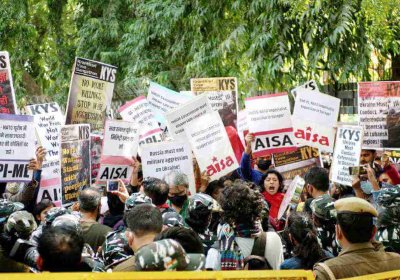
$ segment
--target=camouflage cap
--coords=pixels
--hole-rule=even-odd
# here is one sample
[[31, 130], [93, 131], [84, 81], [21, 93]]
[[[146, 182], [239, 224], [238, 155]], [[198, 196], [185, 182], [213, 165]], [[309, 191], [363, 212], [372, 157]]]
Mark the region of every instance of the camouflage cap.
[[376, 201], [379, 205], [388, 208], [395, 207], [400, 208], [400, 185], [396, 185], [396, 186], [387, 187], [383, 188], [380, 190], [378, 195]]
[[4, 230], [9, 233], [16, 233], [17, 236], [24, 239], [30, 238], [29, 237], [34, 230], [36, 230], [37, 226], [36, 222], [32, 214], [26, 211], [16, 211], [10, 215], [5, 225]]
[[167, 211], [169, 212], [165, 212], [162, 214], [163, 224], [164, 225], [168, 227], [175, 227], [175, 226], [179, 227], [183, 227], [184, 225], [184, 221], [181, 215], [174, 211]]
[[106, 267], [108, 267], [120, 262], [130, 257], [133, 253], [129, 246], [128, 241], [125, 234], [126, 230], [124, 229], [111, 232], [107, 235], [105, 240], [101, 248], [100, 257]]
[[142, 193], [138, 192], [139, 193], [134, 193], [126, 200], [125, 205], [125, 212], [132, 210], [136, 205], [145, 204], [152, 204], [152, 202], [151, 198], [146, 195]]
[[0, 199], [0, 223], [1, 223], [5, 222], [9, 215], [16, 211], [22, 210], [24, 207], [25, 206], [21, 203], [17, 202], [12, 202], [5, 199]]
[[210, 211], [218, 212], [221, 211], [221, 208], [217, 201], [213, 199], [210, 195], [202, 193], [197, 193], [190, 197], [188, 206], [188, 210], [189, 212], [195, 210], [199, 207], [203, 206], [207, 207]]
[[171, 271], [194, 270], [203, 270], [205, 263], [205, 256], [202, 254], [187, 254], [179, 243], [171, 239], [163, 239], [165, 240], [156, 241], [142, 247], [135, 253], [135, 270], [140, 271], [165, 271], [163, 270]]
[[79, 217], [78, 217], [75, 215], [67, 213], [56, 217], [51, 224], [52, 227], [56, 227], [65, 228], [71, 229], [77, 232], [81, 232], [81, 229]]
[[330, 197], [329, 194], [325, 194], [321, 196], [312, 200], [310, 207], [312, 211], [313, 214], [319, 218], [325, 220], [331, 220], [336, 218], [336, 211], [334, 207], [334, 202], [333, 198]]
[[61, 207], [52, 207], [47, 213], [45, 217], [45, 222], [48, 226], [49, 225], [58, 217], [66, 214], [70, 214], [70, 212], [68, 209]]

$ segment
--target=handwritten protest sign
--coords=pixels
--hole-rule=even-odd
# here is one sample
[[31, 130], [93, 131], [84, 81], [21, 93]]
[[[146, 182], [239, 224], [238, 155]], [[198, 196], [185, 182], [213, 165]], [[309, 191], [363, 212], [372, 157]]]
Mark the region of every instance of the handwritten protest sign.
[[302, 178], [298, 175], [296, 175], [296, 176], [292, 181], [289, 186], [285, 194], [281, 204], [278, 212], [277, 219], [281, 219], [290, 204], [294, 205], [298, 204], [300, 200], [300, 196], [303, 190], [305, 183], [304, 179]]
[[305, 89], [307, 89], [312, 92], [312, 91], [319, 92], [319, 90], [317, 84], [314, 80], [311, 80], [291, 90], [291, 93], [295, 98], [297, 94], [297, 91]]
[[235, 170], [238, 166], [236, 158], [231, 146], [225, 129], [217, 112], [213, 112], [201, 116], [185, 126], [185, 132], [190, 143], [201, 171], [207, 171], [207, 174], [210, 176], [211, 180], [215, 180]]
[[245, 135], [248, 133], [249, 129], [246, 110], [242, 110], [238, 112], [237, 128], [237, 132], [241, 141], [243, 146], [245, 147], [246, 146], [245, 139]]
[[91, 60], [80, 58], [76, 58], [72, 75], [70, 87], [66, 117], [66, 124], [73, 124], [88, 123], [93, 131], [98, 131], [102, 129], [104, 123], [106, 110], [108, 106], [110, 106], [113, 94], [117, 68], [114, 66]]
[[65, 205], [76, 201], [80, 190], [84, 186], [89, 186], [91, 182], [90, 173], [90, 126], [87, 124], [81, 124], [79, 125], [66, 125], [61, 127], [61, 166], [62, 170], [61, 174], [62, 184], [62, 204]]
[[145, 96], [139, 96], [119, 108], [119, 112], [123, 120], [133, 122], [139, 127], [139, 145], [161, 142], [162, 140], [162, 131], [160, 128], [149, 103]]
[[340, 99], [324, 94], [317, 92], [311, 92], [307, 89], [302, 89], [297, 91], [297, 93], [292, 120], [294, 131], [294, 135], [298, 146], [303, 145], [307, 145], [318, 148], [320, 151], [333, 152], [335, 133], [334, 127], [337, 121], [339, 111]]
[[103, 135], [95, 134], [91, 134], [91, 146], [90, 150], [91, 152], [91, 178], [97, 178], [99, 171], [100, 167], [101, 155], [102, 149]]
[[400, 81], [391, 81], [389, 82], [362, 82], [358, 84], [358, 103], [359, 125], [363, 127], [364, 133], [363, 147], [372, 149], [387, 148], [400, 148]]
[[3, 50], [0, 54], [0, 113], [5, 114], [17, 114], [18, 110], [16, 105], [16, 101], [13, 84], [13, 79], [12, 79], [10, 62], [9, 57], [9, 53]]
[[348, 186], [352, 186], [352, 176], [349, 172], [349, 167], [359, 166], [360, 162], [360, 156], [363, 137], [363, 132], [362, 127], [356, 126], [340, 125], [337, 132], [335, 145], [335, 149], [332, 164], [332, 181], [340, 184]]
[[170, 111], [165, 115], [167, 122], [169, 134], [171, 137], [177, 140], [186, 139], [186, 136], [184, 131], [184, 127], [194, 121], [201, 116], [209, 113], [213, 112], [211, 108], [205, 95], [200, 96], [196, 97], [175, 109]]
[[105, 125], [104, 136], [100, 166], [100, 170], [98, 176], [98, 182], [104, 182], [108, 180], [115, 180], [117, 179], [128, 180], [132, 173], [132, 169], [131, 165], [133, 161], [131, 157], [136, 157], [139, 143], [139, 130], [136, 124], [132, 122], [112, 120], [107, 120]]
[[273, 162], [276, 170], [280, 172], [284, 178], [284, 183], [286, 187], [289, 186], [293, 178], [297, 175], [303, 177], [310, 168], [315, 166], [322, 167], [322, 162], [319, 150], [308, 146], [299, 147], [296, 151], [291, 152], [277, 153], [273, 154]]
[[0, 114], [0, 182], [29, 182], [32, 178], [32, 171], [28, 169], [28, 164], [30, 160], [35, 158], [35, 133], [33, 120], [33, 116], [28, 116], [8, 114]]
[[196, 95], [203, 94], [207, 95], [211, 107], [214, 111], [218, 111], [223, 122], [224, 126], [232, 126], [236, 129], [237, 114], [238, 110], [237, 106], [238, 102], [238, 96], [237, 79], [234, 77], [221, 77], [217, 78], [191, 78], [191, 91]]
[[165, 113], [192, 99], [193, 97], [187, 94], [179, 93], [164, 87], [156, 83], [151, 82], [148, 92], [147, 99], [154, 113], [157, 120], [162, 126], [166, 126]]
[[192, 155], [191, 149], [189, 143], [185, 142], [178, 142], [175, 141], [171, 142], [165, 142], [156, 144], [144, 145], [142, 148], [142, 161], [143, 177], [153, 177], [161, 179], [164, 179], [166, 175], [172, 172], [177, 172], [185, 174], [188, 178], [190, 193], [194, 194], [196, 191], [193, 168]]
[[249, 131], [255, 135], [255, 141], [252, 142], [252, 149], [254, 157], [266, 156], [273, 153], [293, 151], [297, 148], [294, 144], [293, 130], [291, 118], [289, 101], [287, 93], [280, 93], [275, 94], [246, 98], [245, 102], [248, 121]]

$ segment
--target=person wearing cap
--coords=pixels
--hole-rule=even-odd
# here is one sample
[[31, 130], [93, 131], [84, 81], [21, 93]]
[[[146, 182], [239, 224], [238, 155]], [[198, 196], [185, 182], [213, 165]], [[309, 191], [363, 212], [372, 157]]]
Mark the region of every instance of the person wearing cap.
[[205, 262], [205, 258], [204, 254], [187, 254], [180, 244], [174, 240], [170, 239], [163, 239], [143, 246], [137, 250], [135, 260], [135, 270], [138, 271], [196, 271], [204, 269]]
[[363, 199], [355, 197], [350, 198], [343, 198], [334, 203], [337, 214], [336, 237], [342, 249], [339, 256], [315, 265], [313, 270], [317, 280], [324, 279], [336, 279], [347, 278], [400, 269], [400, 254], [385, 252], [380, 244], [373, 242], [376, 231], [373, 218], [379, 216], [376, 210], [370, 203]]
[[[162, 216], [159, 210], [153, 205], [145, 204], [141, 204], [136, 206], [125, 215], [125, 221], [127, 226], [126, 233], [126, 237], [128, 241], [129, 247], [136, 253], [142, 247], [153, 242], [156, 235], [160, 233], [163, 225]], [[112, 271], [133, 271], [135, 268], [135, 256], [131, 256], [131, 257], [118, 264]]]
[[198, 235], [194, 230], [185, 227], [175, 226], [176, 227], [171, 227], [163, 230], [161, 233], [156, 236], [155, 241], [167, 239], [172, 239], [178, 242], [184, 249], [187, 253], [204, 254], [204, 249], [202, 241]]

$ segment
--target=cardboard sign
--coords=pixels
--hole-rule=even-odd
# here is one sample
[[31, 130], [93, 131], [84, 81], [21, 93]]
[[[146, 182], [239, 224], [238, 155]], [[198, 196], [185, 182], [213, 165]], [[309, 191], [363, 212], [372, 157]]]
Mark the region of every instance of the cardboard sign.
[[307, 89], [301, 89], [303, 90], [298, 90], [296, 98], [292, 120], [294, 131], [294, 135], [298, 146], [305, 145], [318, 148], [320, 151], [333, 152], [335, 133], [334, 127], [336, 124], [338, 116], [340, 103], [340, 99], [324, 94], [316, 92], [311, 92]]
[[72, 74], [66, 116], [66, 124], [73, 124], [88, 123], [93, 131], [100, 131], [104, 126], [105, 115], [107, 107], [109, 107], [112, 99], [116, 75], [117, 67], [99, 62], [81, 58], [76, 58]]
[[319, 91], [317, 84], [314, 80], [311, 80], [291, 90], [291, 94], [296, 98], [297, 93], [299, 90], [308, 89], [310, 91], [320, 92]]
[[349, 167], [359, 166], [360, 162], [360, 157], [361, 149], [363, 138], [363, 132], [362, 127], [354, 126], [340, 125], [337, 132], [336, 139], [335, 150], [332, 163], [332, 181], [340, 184], [348, 186], [352, 186], [352, 176], [349, 172]]
[[304, 179], [302, 178], [298, 175], [296, 175], [296, 176], [292, 181], [287, 190], [285, 194], [279, 209], [277, 217], [278, 220], [281, 219], [290, 204], [294, 205], [298, 204], [300, 200], [300, 196], [303, 190], [305, 183]]
[[90, 186], [91, 181], [90, 172], [91, 163], [90, 162], [90, 126], [87, 124], [83, 124], [79, 125], [66, 125], [61, 127], [61, 165], [62, 173], [61, 171], [62, 187], [62, 204], [64, 205], [69, 204], [77, 200], [80, 189], [85, 186]]
[[0, 54], [0, 114], [18, 114], [18, 110], [16, 105], [16, 101], [13, 84], [13, 79], [12, 79], [10, 62], [9, 57], [9, 53], [6, 51], [1, 51]]
[[139, 96], [119, 108], [119, 112], [121, 116], [124, 121], [129, 121], [135, 123], [139, 128], [139, 145], [154, 143], [162, 142], [162, 131], [160, 128], [149, 103], [145, 96]]
[[118, 179], [127, 180], [131, 176], [132, 170], [130, 166], [133, 161], [131, 157], [136, 157], [139, 143], [139, 130], [135, 123], [125, 121], [107, 120], [105, 126], [101, 160], [100, 167], [100, 171], [98, 175], [98, 182], [105, 182], [108, 180], [113, 180]]
[[237, 79], [234, 77], [221, 77], [217, 78], [191, 78], [191, 91], [196, 95], [205, 94], [208, 98], [209, 103], [214, 111], [218, 111], [223, 122], [224, 126], [232, 126], [236, 128], [237, 117], [238, 107], [238, 96]]
[[246, 146], [245, 139], [245, 135], [249, 130], [248, 122], [247, 118], [247, 114], [245, 110], [242, 110], [238, 112], [237, 129], [238, 134], [243, 146], [245, 147]]
[[201, 171], [206, 170], [208, 175], [210, 176], [211, 181], [226, 175], [238, 168], [238, 164], [234, 153], [231, 146], [225, 129], [217, 112], [213, 112], [197, 118], [192, 122], [185, 126], [185, 132], [190, 143]]
[[364, 133], [363, 148], [369, 149], [390, 148], [400, 148], [400, 81], [391, 81], [389, 82], [362, 82], [358, 84], [358, 103], [359, 125], [363, 127]]
[[186, 139], [186, 135], [184, 131], [184, 127], [193, 122], [198, 118], [208, 113], [213, 112], [208, 102], [207, 96], [201, 95], [182, 105], [173, 110], [169, 111], [165, 116], [166, 117], [169, 134], [172, 138], [177, 140]]
[[273, 94], [261, 96], [246, 98], [245, 102], [248, 121], [249, 131], [255, 135], [255, 141], [252, 142], [253, 157], [258, 157], [270, 155], [272, 153], [287, 152], [296, 150], [296, 146], [294, 144], [293, 129], [291, 120], [289, 99], [288, 98], [287, 93], [280, 93], [276, 94]]
[[35, 130], [32, 116], [5, 114], [0, 114], [0, 182], [27, 182], [31, 181], [33, 172], [27, 168], [30, 160], [35, 158]]
[[187, 94], [179, 93], [164, 87], [156, 83], [151, 82], [148, 92], [147, 99], [154, 113], [156, 118], [161, 125], [166, 126], [165, 113], [179, 106], [192, 99], [193, 97]]
[[155, 144], [145, 145], [142, 148], [142, 163], [143, 177], [153, 177], [161, 179], [164, 179], [166, 175], [172, 172], [177, 172], [185, 174], [188, 178], [190, 194], [196, 193], [191, 149], [189, 143], [172, 141], [174, 142], [167, 142]]

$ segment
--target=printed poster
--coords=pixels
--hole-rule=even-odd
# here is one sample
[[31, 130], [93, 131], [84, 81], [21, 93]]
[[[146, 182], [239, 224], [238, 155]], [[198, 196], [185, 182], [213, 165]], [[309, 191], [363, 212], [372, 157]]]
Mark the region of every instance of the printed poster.
[[11, 67], [9, 57], [9, 53], [6, 51], [1, 51], [0, 54], [0, 114], [18, 114], [18, 110], [16, 104], [15, 91], [14, 93], [13, 81], [11, 73]]
[[66, 125], [61, 127], [61, 165], [62, 173], [61, 171], [62, 187], [62, 204], [65, 205], [70, 204], [76, 201], [82, 187], [91, 185], [91, 174], [90, 169], [91, 165], [90, 158], [90, 126], [87, 124], [80, 124], [78, 125]]
[[296, 176], [292, 181], [289, 186], [285, 194], [279, 209], [277, 217], [278, 220], [282, 218], [290, 204], [296, 205], [299, 203], [300, 199], [305, 183], [304, 179], [302, 178], [298, 175], [296, 175]]
[[86, 123], [90, 125], [92, 131], [98, 131], [103, 130], [107, 107], [110, 106], [112, 99], [116, 75], [117, 67], [99, 62], [76, 57], [74, 67], [72, 74], [67, 109], [66, 116], [66, 124], [77, 124]]
[[0, 114], [0, 182], [31, 182], [33, 171], [28, 169], [29, 161], [35, 158], [35, 140], [36, 142], [34, 125], [32, 116], [8, 114]]
[[97, 178], [100, 168], [100, 164], [102, 149], [103, 135], [97, 134], [92, 134], [90, 135], [91, 139], [91, 149], [90, 147], [91, 155], [91, 176], [93, 182], [93, 178]]

